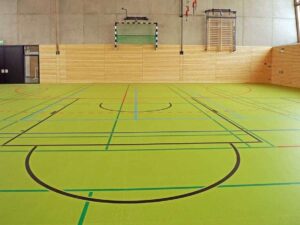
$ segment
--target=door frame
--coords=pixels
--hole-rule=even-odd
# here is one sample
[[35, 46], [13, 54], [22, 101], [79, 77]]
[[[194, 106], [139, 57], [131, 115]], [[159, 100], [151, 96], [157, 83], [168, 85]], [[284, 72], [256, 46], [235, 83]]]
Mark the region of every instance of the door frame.
[[[30, 56], [31, 55], [26, 55], [25, 52], [25, 47], [27, 46], [31, 47], [29, 46], [37, 46], [38, 48], [38, 52], [40, 47], [39, 45], [35, 45], [31, 44], [32, 45], [1, 45], [0, 48], [3, 48], [3, 52], [5, 52], [5, 48], [8, 47], [22, 47], [23, 49], [23, 76], [24, 80], [23, 78], [23, 83], [20, 84], [26, 84], [26, 80], [25, 76], [26, 70], [25, 58], [26, 56]], [[38, 82], [36, 83], [30, 83], [33, 84], [40, 84], [40, 54], [35, 54], [31, 56], [37, 56], [38, 58]], [[5, 58], [5, 53], [2, 54], [4, 54], [3, 58], [4, 56], [3, 62], [4, 60], [4, 64], [6, 64], [5, 61], [6, 61]], [[8, 83], [3, 83], [6, 84]]]
[[[24, 51], [24, 76], [25, 82], [26, 82], [25, 74], [26, 72], [26, 67], [25, 60], [26, 56], [37, 56], [38, 58], [38, 82], [36, 83], [26, 83], [24, 84], [40, 84], [40, 79], [41, 81], [40, 76], [40, 53], [39, 49], [40, 51], [40, 47], [39, 45], [35, 45], [31, 44], [32, 45], [23, 45]], [[38, 54], [26, 55], [25, 51], [25, 47], [29, 47], [31, 46], [37, 46], [38, 48]]]
[[23, 45], [2, 45], [4, 46], [0, 46], [0, 47], [4, 49], [3, 50], [4, 54], [3, 53], [4, 60], [4, 64], [5, 68], [7, 64], [7, 60], [6, 53], [7, 49], [17, 47], [21, 49], [22, 47], [22, 58], [23, 56], [22, 64], [22, 68], [23, 74], [22, 79], [22, 83], [16, 82], [11, 82], [13, 83], [7, 82], [3, 83], [6, 84], [25, 84], [25, 70], [24, 53], [24, 49]]

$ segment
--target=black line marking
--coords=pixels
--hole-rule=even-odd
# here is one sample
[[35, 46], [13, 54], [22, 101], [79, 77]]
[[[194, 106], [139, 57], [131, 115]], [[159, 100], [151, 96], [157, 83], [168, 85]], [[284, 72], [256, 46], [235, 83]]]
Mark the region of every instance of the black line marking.
[[[161, 138], [166, 137], [203, 137], [220, 136], [224, 137], [227, 136], [231, 136], [231, 134], [223, 133], [213, 134], [215, 133], [208, 134], [202, 133], [204, 134], [185, 134], [187, 135], [181, 134], [166, 134], [168, 135], [162, 134], [157, 134], [137, 135], [114, 135], [115, 137], [120, 138], [144, 138], [157, 137]], [[71, 138], [69, 139], [76, 138], [81, 138], [85, 139], [96, 138], [106, 138], [110, 136], [106, 135], [79, 135], [51, 135], [47, 136], [47, 135], [34, 136], [27, 133], [26, 132], [26, 136], [20, 137], [18, 138], [29, 139], [45, 139], [45, 138], [49, 139], [53, 139], [57, 138], [61, 139], [65, 138], [66, 139]], [[0, 133], [0, 138], [11, 138], [11, 136], [1, 136], [1, 134]], [[237, 134], [240, 136], [247, 136], [249, 135], [242, 133], [244, 134]]]
[[[231, 133], [225, 130], [202, 130], [196, 131], [198, 130], [191, 131], [186, 130], [184, 131], [173, 130], [175, 131], [149, 131], [131, 132], [115, 132], [115, 134], [142, 134], [149, 133], [153, 134], [160, 133], [200, 133], [206, 132], [211, 133], [229, 133], [229, 134]], [[48, 134], [110, 134], [109, 130], [108, 132], [37, 132], [26, 133], [29, 134], [37, 134], [41, 135]], [[241, 130], [229, 130], [232, 132], [241, 132]], [[1, 133], [0, 131], [0, 134], [19, 134], [17, 133]], [[265, 131], [264, 129], [263, 131]], [[272, 129], [271, 131], [273, 131]], [[280, 129], [279, 131], [281, 131]], [[300, 132], [300, 129], [299, 130]]]
[[[265, 103], [260, 103], [264, 105], [261, 106], [256, 104], [258, 103], [251, 101], [251, 98], [247, 98], [248, 101], [245, 101], [245, 97], [244, 99], [235, 98], [231, 96], [234, 94], [225, 95], [227, 94], [224, 95], [224, 90], [214, 88], [214, 91], [210, 90], [212, 89], [208, 87], [207, 90], [212, 93], [216, 95], [223, 96], [223, 98], [226, 98], [230, 100], [246, 106], [246, 107], [253, 106], [258, 109], [259, 109], [274, 113], [281, 115], [282, 115], [291, 119], [299, 120], [298, 118], [294, 118], [298, 116], [290, 114], [290, 112], [287, 113], [283, 111], [280, 112], [280, 108], [279, 111], [278, 111], [268, 108]], [[221, 91], [222, 93], [222, 94], [220, 93]]]
[[[232, 132], [225, 126], [221, 123], [215, 119], [210, 115], [204, 111], [196, 105], [191, 102], [189, 100], [173, 89], [169, 87], [169, 89], [179, 96], [195, 108], [199, 111], [206, 115], [209, 118], [224, 129], [231, 133], [235, 138], [241, 141], [243, 140], [238, 136]], [[191, 95], [187, 92], [179, 88], [176, 88], [187, 95], [193, 100], [195, 101]], [[213, 109], [210, 109], [211, 112], [218, 115], [218, 111]], [[221, 118], [224, 120], [224, 119], [222, 116]], [[241, 128], [240, 131], [243, 131]], [[240, 127], [235, 126], [238, 128]], [[225, 120], [225, 121], [229, 122], [226, 120]], [[254, 139], [257, 140], [257, 138]], [[196, 102], [199, 104], [197, 101]]]
[[8, 127], [19, 122], [18, 120], [16, 121], [15, 121], [6, 125], [5, 126], [0, 128], [0, 130], [3, 130]]
[[[173, 104], [172, 106], [172, 103], [169, 103], [169, 105], [167, 107], [159, 109], [151, 110], [139, 111], [140, 113], [155, 112], [164, 111], [169, 109], [172, 108]], [[102, 103], [98, 106], [102, 109], [107, 111], [116, 112], [134, 113], [136, 111], [121, 111], [113, 109], [110, 109], [103, 106], [104, 103]]]
[[[177, 142], [171, 143], [133, 143], [127, 144], [123, 143], [117, 144], [110, 144], [110, 146], [146, 146], [175, 145], [212, 145], [231, 144], [254, 144], [263, 143], [261, 142], [254, 141], [250, 142], [232, 142], [228, 141], [230, 142], [181, 142], [175, 143]], [[30, 147], [34, 146], [43, 147], [71, 147], [76, 146], [80, 147], [101, 146], [106, 146], [108, 145], [104, 143], [101, 143], [97, 144], [26, 144], [20, 145], [22, 144], [8, 145], [3, 145], [1, 146], [10, 147]]]
[[194, 97], [192, 97], [193, 100], [197, 102], [197, 103], [201, 105], [212, 112], [220, 117], [226, 121], [239, 129], [245, 133], [250, 136], [254, 139], [260, 143], [262, 143], [262, 141], [258, 138], [245, 129], [235, 122], [229, 119], [225, 116], [220, 113], [216, 110], [212, 108], [204, 103], [201, 102], [201, 101]]
[[64, 191], [54, 187], [46, 183], [36, 176], [32, 170], [30, 165], [30, 161], [31, 157], [37, 148], [37, 146], [34, 146], [27, 156], [25, 162], [25, 167], [27, 172], [33, 180], [42, 186], [49, 190], [61, 195], [68, 197], [86, 201], [102, 203], [113, 204], [139, 204], [154, 203], [163, 202], [181, 199], [197, 195], [205, 192], [217, 187], [229, 179], [238, 171], [241, 161], [240, 155], [238, 150], [233, 143], [229, 143], [234, 152], [236, 157], [236, 161], [234, 166], [232, 170], [225, 176], [221, 179], [210, 185], [204, 188], [199, 189], [195, 191], [184, 194], [178, 195], [162, 198], [153, 199], [139, 200], [111, 200], [95, 198], [82, 196], [70, 193]]
[[45, 101], [43, 101], [35, 105], [25, 109], [25, 110], [20, 111], [3, 119], [2, 121], [9, 120], [9, 119], [14, 117], [18, 115], [28, 111], [44, 104], [54, 99], [49, 99]]
[[[227, 130], [229, 131], [223, 130], [209, 130], [189, 131], [155, 131], [127, 132], [115, 132], [115, 134], [145, 134], [149, 133], [153, 134], [160, 133], [206, 133], [204, 132], [211, 133], [231, 133], [228, 131], [235, 132], [242, 132], [240, 129], [238, 130]], [[110, 134], [110, 132], [32, 132], [26, 134], [31, 135], [43, 135], [52, 134], [56, 135], [63, 134], [83, 134], [81, 135], [88, 134]], [[250, 132], [291, 132], [295, 131], [296, 132], [300, 131], [300, 129], [267, 129], [257, 130], [259, 129], [251, 130], [247, 130]], [[20, 134], [19, 133], [15, 132], [0, 132], [0, 135]]]
[[68, 104], [64, 106], [58, 110], [52, 113], [47, 117], [37, 123], [25, 130], [24, 130], [20, 133], [14, 137], [3, 144], [2, 146], [5, 146], [11, 142], [27, 132], [37, 126], [44, 122], [58, 113], [62, 111], [80, 99], [77, 99]]
[[[23, 119], [28, 117], [29, 116], [33, 115], [42, 110], [49, 107], [49, 106], [54, 105], [68, 98], [65, 97], [65, 98], [61, 96], [71, 96], [76, 94], [83, 89], [87, 89], [89, 87], [81, 87], [81, 88], [74, 90], [73, 90], [70, 92], [64, 93], [56, 97], [50, 99], [44, 102], [43, 103], [47, 102], [51, 100], [55, 100], [55, 98], [59, 98], [61, 97], [63, 98], [59, 99], [53, 103], [48, 105], [42, 109], [39, 110], [31, 113], [28, 115], [22, 118]], [[12, 126], [10, 125], [16, 124], [20, 122], [20, 120], [17, 120], [13, 122], [1, 128], [0, 127], [0, 131], [6, 128]], [[37, 107], [38, 105], [34, 106], [33, 105], [32, 109]], [[32, 100], [30, 99], [23, 99], [26, 100]], [[77, 100], [80, 98], [76, 98]], [[14, 100], [13, 98], [12, 100]], [[16, 115], [18, 115], [17, 113]]]

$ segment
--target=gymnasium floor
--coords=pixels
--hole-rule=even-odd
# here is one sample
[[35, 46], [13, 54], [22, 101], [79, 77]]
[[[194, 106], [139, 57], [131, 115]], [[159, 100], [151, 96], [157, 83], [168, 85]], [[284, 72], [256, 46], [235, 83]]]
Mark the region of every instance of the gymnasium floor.
[[121, 225], [263, 225], [300, 225], [300, 90], [296, 89], [265, 85], [235, 84], [199, 84], [97, 85], [2, 85], [0, 91], [0, 225], [7, 225]]

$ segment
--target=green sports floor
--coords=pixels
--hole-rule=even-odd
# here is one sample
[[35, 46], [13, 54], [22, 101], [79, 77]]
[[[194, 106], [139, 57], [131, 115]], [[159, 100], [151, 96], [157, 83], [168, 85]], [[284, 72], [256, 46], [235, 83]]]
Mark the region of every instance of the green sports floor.
[[93, 85], [82, 84], [66, 84], [62, 85], [0, 85], [0, 225], [7, 225], [275, 225], [300, 225], [300, 90], [269, 85], [235, 84], [149, 84], [142, 85], [110, 84]]

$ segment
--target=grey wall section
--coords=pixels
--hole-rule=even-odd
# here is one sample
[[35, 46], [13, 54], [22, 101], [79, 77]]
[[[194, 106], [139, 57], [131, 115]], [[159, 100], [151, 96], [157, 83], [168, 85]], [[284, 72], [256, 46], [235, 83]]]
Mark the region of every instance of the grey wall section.
[[[160, 44], [179, 44], [180, 36], [179, 0], [59, 0], [60, 14], [60, 37], [61, 43], [67, 44], [80, 43], [113, 43], [113, 23], [122, 19], [124, 15], [120, 8], [124, 7], [128, 9], [130, 15], [143, 15], [148, 16], [151, 20], [159, 23], [160, 35]], [[296, 30], [293, 0], [198, 0], [198, 8], [195, 16], [189, 17], [185, 24], [185, 44], [204, 44], [205, 30], [205, 23], [204, 10], [214, 8], [230, 8], [238, 11], [237, 32], [237, 37], [238, 45], [243, 45], [247, 46], [260, 45], [272, 46], [295, 43], [297, 39], [296, 36]], [[55, 44], [55, 39], [54, 0], [0, 0], [0, 40], [5, 40], [7, 44]]]

